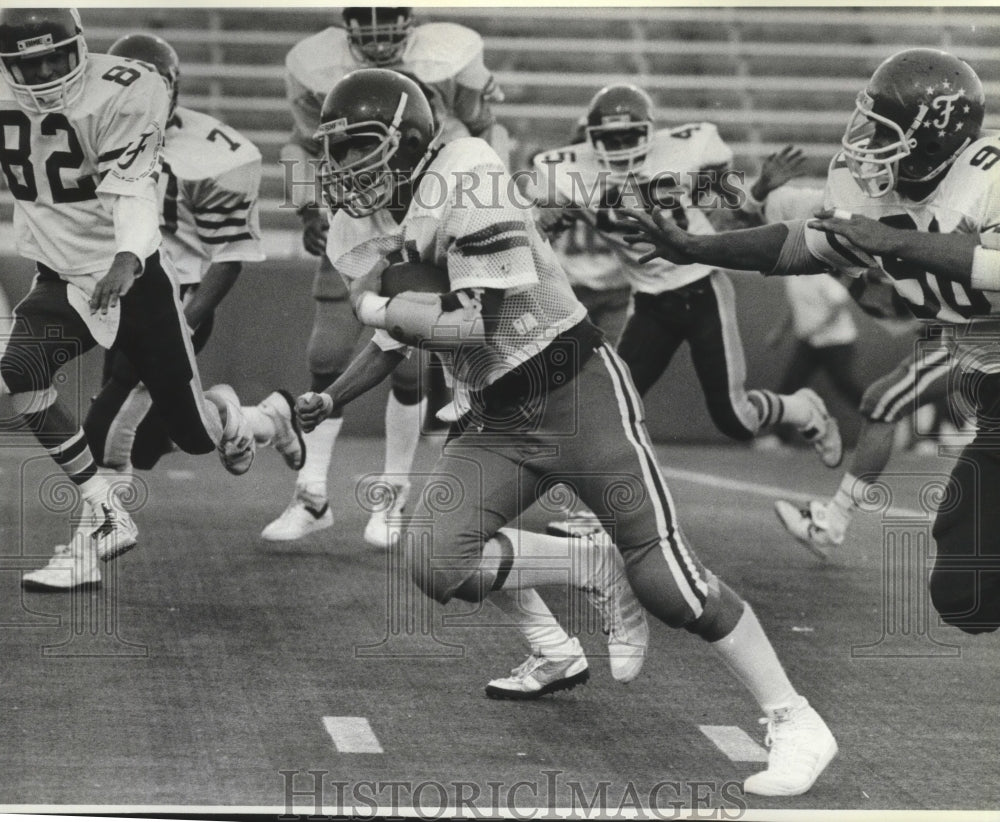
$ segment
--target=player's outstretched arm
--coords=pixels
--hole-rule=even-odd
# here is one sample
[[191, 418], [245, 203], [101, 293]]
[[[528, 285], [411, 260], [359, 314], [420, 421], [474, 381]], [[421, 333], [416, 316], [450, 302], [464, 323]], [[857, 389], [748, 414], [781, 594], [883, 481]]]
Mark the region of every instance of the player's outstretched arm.
[[297, 398], [296, 405], [296, 414], [303, 430], [308, 433], [328, 417], [335, 409], [339, 409], [384, 381], [405, 358], [405, 349], [383, 350], [373, 342], [369, 342], [338, 379], [323, 392], [308, 392]]
[[738, 230], [709, 235], [697, 235], [689, 233], [678, 227], [669, 211], [656, 208], [651, 213], [626, 207], [623, 211], [630, 219], [633, 231], [624, 238], [631, 244], [649, 244], [654, 247], [638, 260], [643, 263], [659, 257], [680, 265], [699, 263], [725, 268], [771, 272], [778, 263], [789, 229], [783, 222], [757, 228]]
[[809, 222], [808, 227], [832, 232], [844, 238], [857, 247], [872, 254], [895, 257], [915, 264], [930, 272], [960, 284], [986, 290], [1000, 290], [1000, 266], [994, 261], [996, 252], [990, 253], [988, 249], [977, 250], [980, 246], [980, 235], [950, 233], [944, 234], [892, 228], [878, 221], [858, 215], [833, 216], [833, 212], [822, 212], [816, 219]]

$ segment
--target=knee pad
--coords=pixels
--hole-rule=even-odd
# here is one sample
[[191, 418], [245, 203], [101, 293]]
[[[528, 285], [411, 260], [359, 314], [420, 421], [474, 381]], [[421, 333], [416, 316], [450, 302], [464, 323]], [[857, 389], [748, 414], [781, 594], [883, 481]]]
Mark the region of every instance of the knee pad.
[[41, 413], [54, 404], [57, 398], [57, 392], [50, 386], [43, 390], [27, 391], [11, 394], [11, 404], [15, 412], [22, 416]]
[[709, 642], [715, 642], [729, 635], [736, 626], [748, 606], [735, 592], [713, 574], [706, 572], [709, 585], [708, 597], [702, 613], [698, 618], [683, 627], [690, 632]]

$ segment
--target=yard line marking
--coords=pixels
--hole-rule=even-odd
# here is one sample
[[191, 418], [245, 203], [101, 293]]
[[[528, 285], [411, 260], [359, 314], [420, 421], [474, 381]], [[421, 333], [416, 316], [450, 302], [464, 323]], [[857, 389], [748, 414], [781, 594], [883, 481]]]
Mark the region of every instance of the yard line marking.
[[766, 762], [768, 757], [767, 751], [753, 740], [747, 733], [737, 726], [698, 725], [699, 729], [714, 743], [716, 747], [732, 761], [737, 762]]
[[[661, 471], [665, 478], [690, 482], [696, 484], [725, 489], [775, 499], [784, 499], [801, 503], [806, 503], [824, 495], [815, 493], [805, 493], [774, 486], [729, 479], [721, 476], [675, 468], [669, 468], [661, 465]], [[929, 514], [923, 511], [893, 506], [889, 513], [899, 516], [918, 518], [927, 518]]]
[[339, 717], [325, 716], [322, 722], [333, 741], [339, 753], [363, 753], [376, 754], [383, 753], [383, 749], [371, 728], [367, 719], [363, 717]]
[[187, 469], [168, 469], [166, 472], [167, 477], [171, 480], [178, 481], [189, 480], [195, 478], [195, 472]]

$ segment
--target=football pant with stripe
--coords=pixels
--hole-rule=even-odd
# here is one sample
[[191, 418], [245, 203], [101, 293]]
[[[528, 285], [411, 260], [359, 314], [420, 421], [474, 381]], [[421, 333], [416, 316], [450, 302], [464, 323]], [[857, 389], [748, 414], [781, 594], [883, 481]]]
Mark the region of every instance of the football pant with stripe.
[[503, 431], [469, 428], [448, 440], [426, 486], [414, 517], [432, 523], [429, 545], [413, 566], [414, 580], [423, 591], [444, 604], [478, 572], [485, 543], [559, 481], [573, 486], [581, 500], [604, 522], [624, 558], [629, 580], [642, 606], [672, 627], [684, 627], [712, 641], [731, 632], [743, 611], [743, 602], [701, 564], [680, 528], [671, 496], [660, 472], [644, 421], [642, 402], [622, 359], [606, 344], [601, 344], [574, 380], [527, 403], [511, 406], [506, 418], [511, 424]]

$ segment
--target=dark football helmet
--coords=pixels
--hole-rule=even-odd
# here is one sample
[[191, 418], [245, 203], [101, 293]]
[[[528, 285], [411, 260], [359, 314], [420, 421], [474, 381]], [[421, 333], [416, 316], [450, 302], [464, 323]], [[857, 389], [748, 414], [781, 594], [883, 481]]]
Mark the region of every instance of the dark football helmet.
[[860, 92], [842, 141], [845, 157], [852, 174], [860, 187], [871, 197], [881, 197], [894, 190], [898, 183], [927, 183], [942, 175], [961, 152], [978, 137], [984, 120], [985, 102], [983, 87], [977, 75], [967, 63], [944, 51], [920, 48], [902, 51], [885, 60], [876, 70], [866, 88]]
[[631, 174], [638, 174], [642, 169], [651, 144], [654, 128], [653, 102], [647, 93], [634, 85], [619, 84], [602, 88], [592, 99], [588, 108], [586, 134], [595, 149], [598, 159], [612, 174], [612, 180], [622, 180]]
[[[78, 12], [74, 9], [5, 8], [0, 11], [0, 73], [11, 87], [18, 101], [24, 108], [40, 112], [60, 110], [76, 102], [83, 90], [87, 49]], [[54, 53], [66, 54], [69, 69], [58, 77], [36, 81], [25, 72], [27, 67]]]
[[142, 33], [132, 33], [119, 38], [107, 51], [111, 55], [141, 61], [152, 65], [166, 82], [171, 98], [170, 115], [173, 115], [178, 100], [180, 65], [178, 55], [172, 46], [159, 36]]
[[437, 137], [433, 112], [430, 104], [418, 85], [408, 77], [389, 69], [359, 69], [342, 78], [327, 95], [321, 110], [321, 124], [314, 137], [322, 143], [324, 150], [323, 166], [321, 171], [326, 202], [331, 209], [343, 208], [353, 217], [367, 216], [389, 204], [396, 187], [417, 175], [429, 159]]
[[399, 62], [405, 49], [414, 24], [410, 7], [346, 7], [342, 13], [352, 55], [360, 62], [373, 67], [389, 66]]

